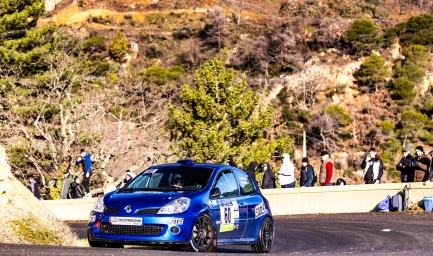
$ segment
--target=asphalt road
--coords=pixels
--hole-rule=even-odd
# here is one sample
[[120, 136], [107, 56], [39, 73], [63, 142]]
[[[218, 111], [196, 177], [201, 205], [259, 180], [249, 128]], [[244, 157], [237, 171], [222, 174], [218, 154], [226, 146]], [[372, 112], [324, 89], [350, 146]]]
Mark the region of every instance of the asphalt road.
[[[340, 254], [363, 255], [433, 255], [433, 247], [431, 234], [433, 229], [433, 213], [425, 213], [392, 212], [388, 213], [337, 214], [276, 216], [276, 231], [274, 245], [269, 255], [281, 255], [294, 254], [298, 255], [315, 254]], [[0, 244], [0, 255], [90, 255], [94, 256], [103, 255], [186, 255], [190, 253], [169, 251], [163, 247], [156, 248], [140, 247], [132, 247], [125, 249], [91, 248], [43, 246]], [[207, 253], [201, 255], [227, 255], [252, 254], [250, 246], [232, 246], [219, 247], [218, 253]], [[86, 223], [70, 223], [81, 239], [86, 237]]]

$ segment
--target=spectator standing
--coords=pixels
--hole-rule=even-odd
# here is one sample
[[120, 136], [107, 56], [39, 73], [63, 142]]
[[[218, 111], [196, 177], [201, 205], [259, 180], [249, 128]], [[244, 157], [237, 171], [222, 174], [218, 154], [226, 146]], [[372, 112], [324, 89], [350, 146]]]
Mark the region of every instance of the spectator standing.
[[257, 162], [254, 161], [250, 163], [248, 167], [246, 172], [250, 174], [253, 178], [254, 182], [258, 183], [257, 182], [256, 179], [256, 175], [255, 173], [258, 165]]
[[135, 177], [136, 177], [136, 174], [133, 173], [129, 170], [127, 170], [125, 174], [125, 177], [122, 182], [120, 186], [118, 187], [121, 188], [125, 186]]
[[313, 187], [314, 185], [313, 179], [314, 177], [314, 171], [313, 167], [309, 164], [309, 161], [307, 157], [304, 157], [302, 160], [302, 166], [300, 169], [300, 186], [303, 187]]
[[230, 156], [228, 160], [226, 162], [227, 165], [232, 166], [237, 168], [238, 166], [235, 162], [231, 156]]
[[290, 155], [286, 153], [284, 153], [281, 158], [282, 164], [279, 171], [278, 172], [278, 181], [282, 188], [294, 188], [295, 186], [294, 171], [294, 165], [290, 160]]
[[82, 198], [84, 197], [84, 193], [83, 192], [80, 184], [80, 180], [79, 177], [76, 177], [70, 185], [68, 196], [70, 196], [67, 198], [74, 199]]
[[83, 173], [83, 179], [82, 183], [84, 187], [86, 193], [85, 197], [92, 197], [90, 191], [89, 184], [90, 186], [90, 180], [92, 173], [92, 163], [90, 154], [89, 154], [83, 149], [81, 149], [80, 154], [81, 155], [77, 158], [76, 165], [81, 165]]
[[271, 189], [276, 188], [275, 181], [275, 175], [271, 168], [269, 163], [264, 163], [262, 167], [263, 167], [264, 173], [262, 183], [262, 189]]
[[105, 180], [103, 186], [103, 191], [104, 195], [108, 193], [117, 189], [115, 184], [114, 182], [114, 178], [106, 173], [105, 171], [102, 171], [101, 175], [105, 176]]
[[323, 186], [333, 186], [336, 182], [335, 171], [333, 162], [330, 158], [330, 154], [326, 151], [322, 151], [321, 154], [322, 163], [319, 176], [319, 181], [322, 187]]
[[68, 194], [69, 196], [69, 189], [71, 184], [74, 180], [68, 169], [67, 169], [63, 171], [64, 178], [62, 182], [62, 187], [60, 197], [61, 195], [61, 199], [69, 199]]
[[414, 182], [423, 182], [427, 180], [429, 176], [429, 173], [430, 161], [429, 157], [425, 154], [422, 146], [417, 146], [415, 150], [416, 157], [412, 159], [411, 163], [408, 165], [413, 168], [414, 172]]
[[370, 148], [368, 153], [366, 157], [363, 161], [360, 168], [364, 169], [363, 176], [366, 185], [367, 184], [379, 184], [382, 176], [383, 174], [383, 165], [382, 161], [377, 155], [375, 148]]
[[414, 180], [414, 172], [413, 167], [410, 166], [411, 163], [413, 158], [410, 154], [410, 148], [408, 147], [404, 147], [403, 150], [403, 157], [399, 162], [396, 167], [397, 170], [401, 172], [401, 182], [404, 183], [409, 182], [413, 182]]
[[33, 175], [29, 175], [28, 178], [28, 182], [27, 187], [33, 194], [38, 200], [41, 200], [41, 196], [38, 183], [37, 184], [36, 180], [35, 180]]

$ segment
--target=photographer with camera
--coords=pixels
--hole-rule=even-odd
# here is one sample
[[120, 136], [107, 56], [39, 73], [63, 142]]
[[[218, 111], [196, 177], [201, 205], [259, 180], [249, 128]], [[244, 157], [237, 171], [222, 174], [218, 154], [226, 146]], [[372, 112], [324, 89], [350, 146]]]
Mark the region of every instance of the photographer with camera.
[[396, 169], [401, 172], [401, 182], [404, 183], [409, 182], [413, 182], [414, 180], [414, 170], [412, 166], [410, 165], [412, 161], [413, 158], [410, 154], [410, 148], [408, 147], [404, 147], [403, 150], [403, 157], [398, 164], [397, 163]]
[[413, 168], [414, 172], [414, 182], [423, 182], [427, 180], [429, 175], [430, 159], [425, 153], [424, 155], [423, 147], [421, 146], [417, 146], [415, 151], [416, 157], [412, 159], [411, 163], [408, 165]]
[[382, 176], [383, 174], [383, 165], [382, 161], [377, 155], [376, 149], [374, 148], [370, 148], [368, 153], [366, 157], [363, 161], [360, 167], [364, 169], [363, 177], [365, 181], [365, 184], [379, 184]]

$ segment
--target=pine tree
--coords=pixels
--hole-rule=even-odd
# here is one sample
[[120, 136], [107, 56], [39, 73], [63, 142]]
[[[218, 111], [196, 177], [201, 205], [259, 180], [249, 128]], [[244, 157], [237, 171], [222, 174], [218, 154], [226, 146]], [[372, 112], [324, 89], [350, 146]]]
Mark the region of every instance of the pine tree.
[[42, 28], [36, 28], [36, 23], [39, 17], [44, 14], [44, 0], [9, 0], [0, 5], [0, 57], [3, 61], [0, 64], [0, 75], [5, 76], [19, 72], [23, 75], [36, 72], [41, 69], [41, 59], [50, 52], [53, 39], [52, 35], [57, 26], [53, 23]]
[[374, 53], [372, 53], [361, 65], [360, 67], [354, 75], [357, 80], [359, 86], [366, 86], [370, 89], [374, 89], [376, 91], [385, 84], [385, 79], [391, 77], [391, 72], [390, 65], [383, 59], [381, 55]]
[[271, 106], [266, 107], [262, 106], [258, 95], [254, 96], [253, 91], [247, 87], [245, 80], [234, 84], [234, 73], [232, 69], [225, 69], [221, 61], [212, 60], [200, 70], [195, 72], [195, 86], [185, 85], [180, 95], [184, 103], [182, 108], [176, 108], [170, 104], [169, 109], [169, 115], [172, 121], [169, 127], [173, 129], [173, 138], [178, 140], [180, 149], [184, 151], [184, 156], [193, 158], [198, 161], [221, 162], [230, 155], [235, 155], [238, 163], [245, 165], [250, 161], [269, 161], [269, 157], [277, 150], [281, 153], [292, 151], [292, 140], [287, 137], [282, 137], [277, 141], [264, 141], [264, 133], [271, 126], [273, 110]]

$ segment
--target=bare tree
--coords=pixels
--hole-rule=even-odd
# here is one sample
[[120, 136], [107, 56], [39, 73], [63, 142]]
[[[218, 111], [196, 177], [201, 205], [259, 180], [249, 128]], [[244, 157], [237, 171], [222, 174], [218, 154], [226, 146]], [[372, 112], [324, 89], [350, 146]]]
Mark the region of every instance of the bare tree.
[[225, 25], [226, 16], [223, 12], [223, 9], [219, 6], [214, 6], [209, 10], [208, 15], [208, 26], [206, 30], [206, 41], [211, 45], [216, 47], [218, 51], [225, 46], [226, 36], [227, 38], [228, 33], [227, 29]]
[[322, 20], [319, 25], [317, 32], [316, 41], [321, 45], [325, 47], [334, 47], [336, 43], [340, 41], [343, 37], [348, 29], [350, 25], [350, 21], [343, 19], [339, 18], [326, 18]]
[[315, 139], [321, 140], [321, 146], [323, 150], [335, 151], [336, 146], [336, 142], [339, 140], [338, 136], [339, 126], [337, 121], [330, 115], [325, 113], [321, 115], [310, 124], [309, 127], [310, 133], [315, 136], [311, 141], [312, 145], [316, 145], [315, 148], [319, 148]]
[[235, 10], [235, 14], [237, 26], [239, 26], [240, 25], [242, 13], [244, 9], [247, 2], [247, 0], [229, 0], [229, 1], [231, 5]]

